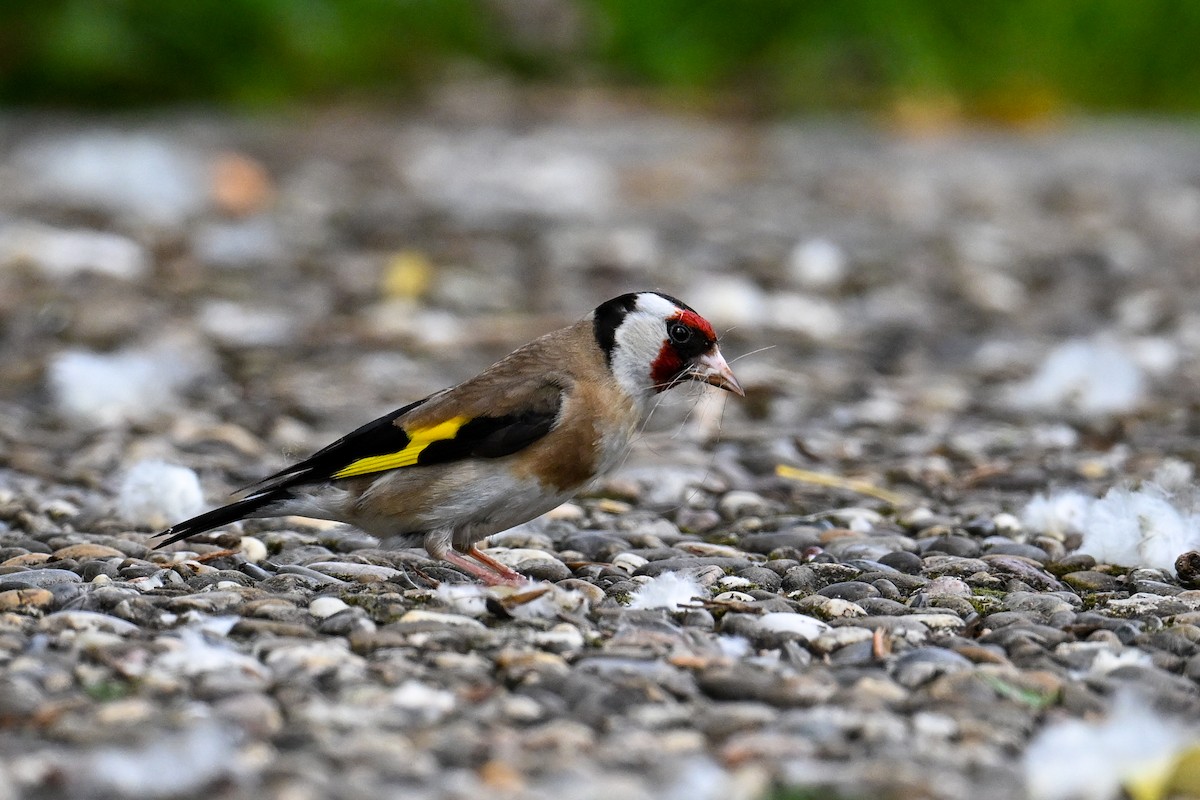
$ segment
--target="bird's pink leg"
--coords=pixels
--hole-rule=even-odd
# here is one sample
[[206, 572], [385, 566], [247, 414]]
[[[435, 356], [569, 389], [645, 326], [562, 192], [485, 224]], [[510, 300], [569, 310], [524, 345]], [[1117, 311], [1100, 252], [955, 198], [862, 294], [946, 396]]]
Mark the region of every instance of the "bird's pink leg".
[[515, 586], [528, 582], [527, 578], [514, 570], [482, 552], [473, 544], [466, 554], [495, 571], [497, 573], [505, 578], [507, 582], [512, 582]]
[[[451, 550], [440, 555], [440, 558], [469, 573], [487, 585], [522, 585], [527, 581], [523, 576], [491, 559], [486, 559], [501, 569], [490, 569], [474, 562], [458, 552]], [[476, 554], [478, 551], [472, 548]], [[469, 550], [468, 554], [473, 554]], [[488, 563], [480, 559], [484, 563]]]

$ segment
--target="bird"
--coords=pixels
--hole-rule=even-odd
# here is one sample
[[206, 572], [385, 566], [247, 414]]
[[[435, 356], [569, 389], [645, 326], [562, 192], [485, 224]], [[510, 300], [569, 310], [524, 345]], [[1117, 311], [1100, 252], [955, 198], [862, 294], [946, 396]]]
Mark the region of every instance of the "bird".
[[709, 384], [743, 397], [745, 393], [722, 354], [712, 325], [685, 302], [658, 291], [639, 291], [611, 298], [574, 324], [546, 334], [521, 347], [472, 378], [411, 403], [363, 425], [312, 455], [242, 490], [246, 497], [174, 525], [160, 533], [157, 549], [240, 519], [296, 515], [339, 521], [381, 537], [398, 537], [402, 546], [423, 546], [432, 558], [443, 560], [488, 585], [520, 585], [526, 578], [478, 549], [478, 541], [530, 520], [564, 503], [621, 463], [661, 392], [690, 381]]

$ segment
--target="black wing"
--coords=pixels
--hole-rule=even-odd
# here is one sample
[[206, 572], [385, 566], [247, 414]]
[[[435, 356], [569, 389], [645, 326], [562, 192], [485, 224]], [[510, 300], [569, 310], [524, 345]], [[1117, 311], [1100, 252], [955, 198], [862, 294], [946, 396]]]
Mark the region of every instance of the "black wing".
[[467, 458], [498, 458], [516, 453], [547, 434], [557, 419], [562, 403], [561, 391], [542, 395], [540, 406], [517, 413], [469, 418], [453, 417], [440, 423], [407, 430], [395, 423], [397, 419], [426, 402], [429, 398], [408, 405], [364, 425], [322, 449], [309, 458], [288, 467], [251, 486], [249, 497], [182, 522], [158, 534], [167, 538], [156, 544], [158, 548], [251, 515], [275, 503], [288, 500], [294, 487], [397, 469], [447, 463]]

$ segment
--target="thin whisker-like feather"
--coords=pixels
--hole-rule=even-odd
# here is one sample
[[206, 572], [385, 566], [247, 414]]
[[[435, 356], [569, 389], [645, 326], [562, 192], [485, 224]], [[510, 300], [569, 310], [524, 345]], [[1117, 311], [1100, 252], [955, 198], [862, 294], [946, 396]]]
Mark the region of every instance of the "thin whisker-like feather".
[[777, 345], [768, 345], [740, 355], [728, 361], [731, 365], [744, 358], [775, 348]]
[[695, 387], [701, 390], [693, 395], [693, 401], [683, 419], [680, 423], [675, 432], [670, 438], [675, 439], [681, 435], [687, 424], [690, 419], [696, 411], [701, 402], [710, 402], [711, 398], [710, 393], [706, 392], [700, 387]]
[[[716, 449], [715, 445], [720, 442], [720, 437], [723, 427], [723, 419], [725, 411], [727, 407], [727, 403], [722, 402], [717, 426], [716, 435], [713, 442], [705, 472], [705, 481], [711, 475], [715, 463], [716, 453]], [[702, 488], [697, 486], [692, 488], [691, 493], [686, 496], [680, 506], [681, 507], [685, 504], [690, 503], [692, 499]]]

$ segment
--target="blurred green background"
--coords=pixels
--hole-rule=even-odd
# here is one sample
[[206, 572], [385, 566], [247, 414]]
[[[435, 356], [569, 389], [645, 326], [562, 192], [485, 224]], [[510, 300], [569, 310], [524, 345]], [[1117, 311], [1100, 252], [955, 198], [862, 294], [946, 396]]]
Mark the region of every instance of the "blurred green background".
[[1018, 123], [1077, 111], [1195, 112], [1200, 106], [1200, 4], [1191, 0], [981, 0], [867, 0], [856, 2], [795, 2], [787, 0], [186, 0], [7, 0], [0, 4], [0, 101], [9, 106], [137, 107], [180, 102], [259, 107], [298, 102], [405, 100], [450, 74], [499, 74], [530, 82], [647, 87], [702, 104], [756, 113], [859, 109], [996, 119]]

